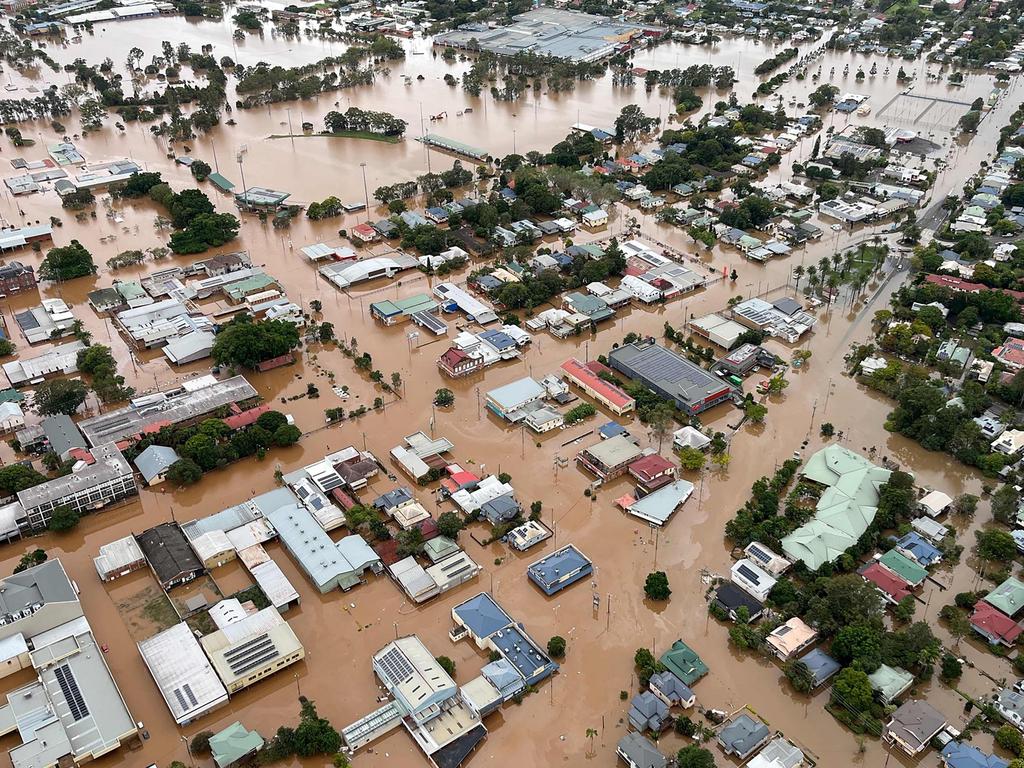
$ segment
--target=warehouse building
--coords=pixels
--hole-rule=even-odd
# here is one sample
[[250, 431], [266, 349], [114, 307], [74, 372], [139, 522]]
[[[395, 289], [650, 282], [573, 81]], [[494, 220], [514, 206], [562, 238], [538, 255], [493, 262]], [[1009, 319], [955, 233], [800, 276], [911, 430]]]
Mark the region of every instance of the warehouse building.
[[209, 660], [188, 625], [182, 622], [138, 644], [140, 653], [176, 723], [181, 726], [190, 723], [227, 702], [228, 693]]
[[297, 662], [305, 656], [304, 648], [292, 629], [275, 608], [271, 606], [227, 624], [216, 631], [201, 638], [200, 643], [218, 676], [230, 695], [285, 667]]
[[692, 416], [696, 415], [730, 398], [734, 390], [728, 383], [673, 351], [652, 342], [627, 344], [612, 350], [608, 355], [609, 364], [612, 368], [641, 383], [660, 396], [675, 403], [679, 409]]

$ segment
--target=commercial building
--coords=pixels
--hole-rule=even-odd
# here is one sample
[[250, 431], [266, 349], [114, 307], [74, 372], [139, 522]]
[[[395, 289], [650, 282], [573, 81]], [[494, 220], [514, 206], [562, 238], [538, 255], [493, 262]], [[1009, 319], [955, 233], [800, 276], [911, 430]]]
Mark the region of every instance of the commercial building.
[[632, 411], [635, 407], [635, 400], [619, 387], [601, 378], [599, 374], [602, 370], [611, 370], [602, 364], [596, 361], [592, 363], [583, 363], [575, 358], [570, 358], [561, 365], [561, 370], [570, 383], [575, 385], [595, 400], [613, 413], [620, 416]]
[[609, 364], [612, 368], [641, 383], [662, 397], [675, 403], [678, 408], [690, 415], [696, 415], [728, 399], [733, 394], [733, 388], [723, 380], [671, 350], [654, 343], [647, 342], [623, 345], [611, 351], [608, 355]]
[[94, 564], [101, 580], [107, 582], [135, 571], [141, 570], [147, 567], [146, 558], [134, 536], [129, 536], [100, 546], [98, 557], [94, 558]]
[[498, 317], [492, 308], [452, 283], [440, 283], [434, 287], [434, 293], [442, 302], [442, 308], [447, 312], [451, 312], [457, 309], [463, 311], [469, 320], [482, 326], [497, 321]]
[[181, 622], [138, 644], [139, 651], [177, 725], [185, 725], [228, 702], [228, 693], [198, 641], [187, 624]]
[[649, 525], [661, 527], [666, 524], [676, 510], [687, 500], [694, 490], [693, 484], [683, 479], [678, 479], [659, 487], [652, 492], [638, 499], [628, 496], [619, 501], [625, 512], [646, 521]]
[[44, 418], [40, 425], [43, 431], [45, 441], [49, 449], [64, 461], [68, 460], [75, 449], [86, 449], [85, 439], [71, 417], [65, 414], [56, 414]]
[[636, 490], [639, 495], [647, 495], [671, 483], [675, 478], [675, 464], [659, 454], [653, 453], [644, 456], [632, 462], [628, 468], [628, 472], [637, 484]]
[[593, 573], [593, 564], [574, 544], [568, 544], [529, 565], [527, 569], [527, 577], [540, 588], [549, 597]]
[[41, 305], [21, 311], [15, 314], [15, 320], [29, 344], [35, 344], [71, 335], [72, 328], [75, 318], [70, 308], [62, 299], [56, 298], [42, 299]]
[[254, 387], [241, 375], [219, 381], [209, 375], [183, 381], [179, 387], [135, 398], [126, 406], [79, 422], [79, 427], [91, 445], [137, 438], [145, 433], [158, 430], [163, 426], [192, 423], [226, 406], [231, 407], [256, 398], [258, 394]]
[[434, 38], [434, 44], [450, 47], [486, 51], [500, 55], [512, 55], [523, 52], [580, 62], [598, 61], [628, 47], [631, 40], [648, 35], [661, 35], [662, 29], [620, 21], [608, 17], [549, 7], [538, 7], [514, 17], [508, 26], [489, 27], [482, 24], [468, 24]]
[[81, 514], [97, 510], [138, 493], [134, 475], [130, 466], [113, 442], [92, 448], [89, 454], [91, 461], [77, 463], [71, 474], [53, 479], [34, 487], [18, 492], [17, 497], [24, 510], [25, 518], [18, 523], [23, 532], [37, 532], [45, 529], [55, 508], [66, 506]]
[[545, 388], [530, 377], [525, 377], [487, 392], [485, 401], [486, 407], [498, 416], [513, 423], [517, 423], [525, 418], [533, 405], [545, 397]]
[[79, 352], [86, 348], [84, 343], [78, 340], [50, 348], [47, 352], [32, 358], [21, 358], [1, 365], [11, 385], [15, 387], [39, 383], [51, 376], [77, 372], [77, 359]]
[[816, 321], [815, 317], [802, 309], [801, 305], [792, 298], [782, 298], [770, 303], [759, 298], [752, 298], [735, 305], [731, 310], [733, 318], [739, 323], [747, 327], [784, 340], [789, 343], [795, 343], [812, 328]]
[[367, 569], [379, 574], [382, 569], [380, 558], [358, 534], [352, 534], [335, 543], [316, 520], [311, 512], [296, 500], [265, 512], [265, 516], [277, 532], [281, 542], [317, 589], [323, 594], [337, 588], [347, 591], [361, 582]]
[[181, 529], [176, 523], [162, 523], [136, 536], [138, 544], [158, 581], [163, 589], [168, 591], [176, 587], [193, 581], [206, 573], [206, 569], [195, 553]]
[[304, 658], [305, 652], [301, 643], [291, 628], [275, 607], [271, 606], [227, 624], [216, 631], [201, 638], [200, 643], [218, 676], [230, 695]]
[[374, 257], [354, 262], [333, 262], [319, 268], [318, 273], [325, 278], [338, 289], [343, 290], [348, 288], [355, 284], [384, 277], [390, 278], [402, 271], [418, 267], [418, 261], [414, 257], [395, 251], [386, 256]]
[[609, 481], [626, 472], [630, 464], [644, 454], [640, 448], [626, 436], [619, 435], [585, 448], [578, 453], [576, 459], [579, 466], [597, 477], [602, 481]]

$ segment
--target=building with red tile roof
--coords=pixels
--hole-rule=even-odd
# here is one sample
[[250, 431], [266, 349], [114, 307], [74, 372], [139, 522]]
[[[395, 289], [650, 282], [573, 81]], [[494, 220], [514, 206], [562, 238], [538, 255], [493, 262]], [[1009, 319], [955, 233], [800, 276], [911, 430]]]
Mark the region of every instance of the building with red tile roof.
[[570, 358], [561, 365], [561, 369], [568, 380], [609, 410], [618, 415], [622, 415], [635, 409], [635, 400], [618, 386], [601, 378], [600, 373], [605, 372], [612, 373], [611, 369], [596, 361], [584, 364], [575, 358]]
[[223, 420], [225, 424], [234, 430], [240, 429], [254, 424], [261, 415], [271, 410], [270, 404], [266, 403], [260, 405], [225, 418]]
[[991, 644], [999, 644], [1009, 647], [1013, 647], [1022, 631], [1022, 627], [993, 606], [983, 601], [978, 601], [970, 620], [971, 626]]
[[887, 601], [894, 604], [911, 594], [908, 583], [878, 563], [873, 562], [858, 572], [867, 581], [873, 584], [880, 590]]
[[658, 454], [650, 454], [631, 463], [628, 468], [628, 472], [636, 481], [641, 490], [645, 493], [649, 493], [671, 482], [675, 477], [675, 467], [669, 460]]
[[1024, 340], [1013, 337], [1007, 337], [1002, 344], [992, 350], [992, 356], [1006, 367], [1014, 371], [1018, 371], [1024, 368]]

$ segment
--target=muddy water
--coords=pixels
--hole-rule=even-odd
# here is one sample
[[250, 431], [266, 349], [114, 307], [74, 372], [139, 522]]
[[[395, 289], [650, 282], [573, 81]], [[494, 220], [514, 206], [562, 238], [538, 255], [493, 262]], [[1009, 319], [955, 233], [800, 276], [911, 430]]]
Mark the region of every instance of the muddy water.
[[[239, 242], [304, 305], [317, 297], [340, 336], [355, 337], [386, 377], [398, 370], [406, 384], [401, 398], [358, 421], [322, 430], [324, 408], [369, 403], [380, 393], [335, 350], [308, 349], [298, 365], [250, 378], [263, 396], [294, 415], [307, 434], [299, 445], [213, 473], [191, 490], [145, 491], [135, 502], [85, 520], [75, 534], [14, 544], [1, 551], [7, 571], [28, 547], [42, 546], [61, 558], [82, 589], [82, 601], [130, 707], [152, 735], [141, 753], [117, 752], [100, 765], [137, 766], [188, 758], [179, 737], [240, 721], [268, 736], [295, 717], [297, 694], [307, 695], [339, 727], [372, 710], [377, 694], [368, 656], [397, 634], [417, 632], [434, 652], [455, 659], [459, 683], [473, 678], [485, 660], [468, 645], [448, 641], [450, 606], [486, 588], [542, 643], [554, 633], [568, 638], [569, 652], [561, 673], [518, 706], [510, 706], [486, 721], [491, 734], [471, 764], [580, 765], [588, 751], [587, 728], [599, 729], [594, 748], [602, 765], [612, 763], [614, 744], [624, 731], [622, 689], [633, 694], [632, 655], [639, 645], [660, 651], [680, 636], [696, 648], [713, 671], [697, 688], [702, 705], [727, 709], [749, 705], [828, 766], [883, 764], [882, 748], [870, 739], [859, 753], [857, 741], [822, 710], [826, 693], [809, 698], [790, 695], [778, 667], [729, 651], [725, 628], [707, 619], [700, 570], [725, 574], [731, 562], [721, 530], [757, 478], [809, 441], [805, 454], [819, 447], [818, 426], [831, 420], [849, 447], [893, 457], [926, 484], [955, 493], [980, 490], [979, 478], [953, 462], [881, 429], [891, 403], [861, 389], [840, 371], [849, 345], [870, 338], [869, 316], [903, 277], [897, 273], [873, 301], [854, 303], [843, 296], [806, 343], [814, 357], [770, 408], [767, 424], [734, 435], [730, 470], [691, 478], [700, 491], [656, 538], [611, 504], [628, 486], [622, 479], [588, 499], [581, 494], [588, 480], [570, 462], [579, 448], [591, 443], [598, 420], [539, 438], [504, 426], [479, 406], [485, 391], [525, 375], [544, 376], [570, 355], [593, 359], [630, 331], [660, 335], [663, 324], [722, 308], [733, 294], [782, 296], [792, 264], [815, 261], [876, 231], [830, 233], [823, 241], [762, 267], [745, 262], [731, 249], [702, 250], [697, 257], [716, 271], [735, 267], [741, 276], [655, 310], [631, 309], [596, 334], [562, 341], [539, 335], [522, 361], [490, 368], [484, 376], [452, 382], [441, 379], [434, 364], [445, 343], [420, 336], [418, 349], [406, 342], [407, 327], [381, 328], [367, 317], [370, 301], [428, 291], [431, 280], [415, 273], [341, 294], [320, 282], [297, 248], [314, 241], [339, 242], [336, 231], [366, 218], [361, 214], [318, 224], [300, 220], [283, 233], [246, 216]], [[319, 596], [278, 545], [270, 551], [303, 597], [289, 619], [308, 649], [306, 661], [232, 699], [229, 706], [184, 729], [176, 729], [149, 678], [116, 605], [152, 582], [144, 573], [106, 587], [97, 581], [91, 560], [101, 544], [166, 520], [202, 516], [273, 487], [273, 469], [292, 470], [345, 445], [365, 446], [381, 457], [407, 433], [429, 428], [431, 396], [440, 385], [456, 391], [455, 408], [435, 411], [435, 432], [455, 442], [455, 460], [479, 471], [509, 471], [521, 501], [543, 500], [544, 518], [558, 536], [525, 556], [478, 545], [464, 534], [462, 544], [485, 569], [478, 580], [424, 606], [411, 606], [387, 579], [376, 579], [350, 593]], [[419, 134], [420, 101], [425, 115], [447, 109], [449, 118], [426, 128], [486, 148], [494, 154], [549, 148], [577, 120], [608, 127], [623, 104], [638, 103], [651, 115], [670, 110], [666, 95], [612, 87], [610, 78], [582, 85], [570, 94], [530, 96], [513, 105], [471, 99], [440, 79], [467, 66], [431, 58], [427, 41], [412, 40], [409, 57], [373, 86], [290, 105], [293, 127], [308, 118], [316, 124], [335, 103], [392, 111], [410, 122], [410, 136]], [[234, 113], [238, 126], [222, 126], [190, 146], [237, 183], [241, 179], [233, 155], [243, 143], [245, 181], [288, 190], [301, 202], [336, 194], [346, 200], [363, 199], [359, 162], [366, 162], [368, 189], [425, 172], [428, 158], [418, 142], [395, 144], [311, 138], [268, 140], [269, 134], [286, 132], [289, 112], [282, 106]], [[338, 44], [252, 37], [235, 46], [229, 25], [161, 19], [113, 25], [51, 54], [62, 62], [75, 58], [123, 60], [132, 44], [154, 53], [162, 39], [214, 44], [214, 54], [244, 62], [305, 63], [343, 50]], [[78, 222], [49, 194], [0, 201], [0, 211], [13, 222], [59, 216], [58, 245], [78, 237], [102, 262], [120, 250], [160, 245], [167, 239], [151, 225], [158, 211], [148, 203], [118, 204], [116, 222], [99, 205], [97, 218]], [[98, 278], [40, 287], [40, 296], [64, 296], [98, 341], [112, 346], [125, 375], [141, 390], [209, 370], [206, 362], [171, 371], [159, 354], [132, 356], [113, 330], [84, 304], [86, 293], [111, 281], [105, 269]], [[181, 189], [192, 182], [187, 170], [173, 165], [146, 126], [130, 125], [122, 136], [111, 126], [77, 143], [91, 160], [131, 155]], [[547, 599], [526, 582], [524, 564], [571, 540], [598, 566], [594, 582]], [[668, 67], [708, 61], [737, 67], [744, 90], [753, 90], [751, 71], [773, 49], [729, 38], [712, 49], [670, 45], [637, 56], [636, 66]], [[893, 74], [900, 64], [919, 73], [919, 92], [947, 96], [951, 88], [924, 82], [925, 66], [891, 60], [892, 73], [854, 83], [857, 66], [871, 67], [867, 57], [832, 53], [822, 60], [824, 83], [834, 62], [840, 89], [871, 94], [874, 113], [853, 123], [881, 124], [877, 111], [900, 90]], [[950, 145], [956, 164], [939, 178], [934, 200], [959, 187], [989, 151], [1020, 90], [1015, 86], [970, 146]], [[405, 734], [396, 732], [356, 758], [361, 766], [421, 766], [424, 759]], [[640, 583], [655, 566], [669, 573], [674, 595], [665, 607], [644, 604]], [[937, 578], [952, 588], [927, 594], [929, 619], [956, 592], [972, 586], [967, 562]], [[996, 679], [1008, 675], [1008, 665], [965, 640], [958, 650]], [[645, 234], [694, 254], [688, 236], [639, 216]], [[935, 682], [921, 691], [953, 720], [960, 710], [960, 698]], [[990, 680], [969, 669], [960, 687], [976, 696], [992, 688]], [[722, 407], [706, 415], [710, 426], [730, 432], [737, 412]], [[224, 592], [239, 588], [245, 573], [231, 567], [215, 575]], [[780, 90], [786, 108], [814, 86], [809, 79]], [[39, 301], [34, 293], [3, 300], [4, 317]], [[24, 132], [42, 140], [25, 157], [40, 157], [53, 131], [41, 124]], [[117, 273], [131, 278], [178, 262], [173, 258]], [[354, 393], [345, 403], [330, 391], [326, 370]], [[977, 75], [964, 93], [987, 94], [992, 79]], [[319, 399], [297, 398], [312, 380], [321, 389]], [[430, 153], [432, 169], [450, 166], [451, 157]], [[619, 207], [611, 227], [618, 232], [631, 212]], [[363, 498], [389, 489], [387, 478], [378, 478]], [[229, 199], [211, 191], [220, 211], [234, 210]], [[807, 139], [786, 160], [810, 154]], [[637, 438], [650, 442], [643, 425], [630, 423]], [[37, 265], [40, 257], [27, 251], [16, 257]], [[681, 746], [675, 736], [666, 736], [665, 751]], [[965, 543], [985, 516], [964, 530]], [[422, 491], [428, 509], [436, 506], [430, 492]], [[784, 358], [793, 350], [769, 343]], [[403, 86], [401, 74], [413, 75], [413, 86]], [[474, 114], [454, 116], [467, 105]]]

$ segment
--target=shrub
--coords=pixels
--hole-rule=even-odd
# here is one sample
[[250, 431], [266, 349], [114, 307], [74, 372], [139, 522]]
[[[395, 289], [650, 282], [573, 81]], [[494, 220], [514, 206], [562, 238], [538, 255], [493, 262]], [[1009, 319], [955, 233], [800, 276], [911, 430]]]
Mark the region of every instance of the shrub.
[[454, 677], [456, 670], [456, 663], [450, 658], [446, 656], [440, 656], [435, 659], [441, 667], [449, 674], [447, 675]]
[[564, 656], [566, 651], [566, 641], [562, 636], [552, 636], [547, 643], [547, 648], [548, 654], [554, 658], [560, 658]]

